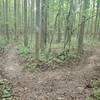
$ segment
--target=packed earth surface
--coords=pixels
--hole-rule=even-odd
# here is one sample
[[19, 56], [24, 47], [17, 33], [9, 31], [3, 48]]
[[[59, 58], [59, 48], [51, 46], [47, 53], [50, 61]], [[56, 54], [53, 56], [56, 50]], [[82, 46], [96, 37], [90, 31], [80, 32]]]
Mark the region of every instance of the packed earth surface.
[[90, 84], [91, 80], [95, 80], [100, 78], [100, 47], [90, 48], [89, 47], [88, 51], [81, 59], [78, 63], [79, 64], [74, 64], [70, 66], [67, 65], [67, 63], [62, 66], [58, 65], [54, 70], [38, 71], [32, 73], [28, 71], [24, 70], [24, 65], [20, 63], [18, 54], [17, 53], [17, 47], [13, 46], [4, 54], [4, 55], [0, 57], [0, 78], [6, 79], [10, 81], [8, 82], [11, 82], [13, 86], [12, 100], [85, 100], [86, 97], [91, 95], [91, 89]]

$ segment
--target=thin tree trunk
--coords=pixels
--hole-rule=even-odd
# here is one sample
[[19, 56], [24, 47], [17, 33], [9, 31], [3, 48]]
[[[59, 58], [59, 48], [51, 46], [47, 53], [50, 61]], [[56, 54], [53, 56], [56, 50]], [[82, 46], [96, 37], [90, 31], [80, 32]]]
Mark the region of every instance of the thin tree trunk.
[[8, 0], [6, 0], [5, 3], [5, 9], [6, 13], [5, 11], [6, 23], [6, 33], [7, 38], [8, 42], [10, 38], [9, 36], [8, 27]]
[[35, 43], [35, 52], [36, 60], [39, 60], [39, 42], [40, 38], [39, 40], [40, 30], [40, 0], [36, 0], [36, 29], [35, 40], [36, 38]]
[[28, 46], [28, 37], [27, 34], [28, 36], [27, 31], [27, 0], [24, 0], [24, 45], [27, 46]]

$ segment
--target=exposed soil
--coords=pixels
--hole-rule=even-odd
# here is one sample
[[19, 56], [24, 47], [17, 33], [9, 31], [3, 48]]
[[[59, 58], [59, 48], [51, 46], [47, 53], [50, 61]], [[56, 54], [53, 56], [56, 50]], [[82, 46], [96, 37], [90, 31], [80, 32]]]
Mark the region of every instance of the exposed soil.
[[[24, 66], [22, 65], [20, 65], [18, 58], [17, 51], [16, 47], [11, 47], [8, 52], [4, 57], [0, 58], [0, 75], [4, 77], [2, 78], [6, 78], [13, 84], [14, 88], [12, 96], [13, 94], [13, 100], [85, 100], [85, 98], [90, 95], [91, 95], [91, 92], [90, 81], [96, 79], [100, 78], [100, 74], [99, 76], [100, 70], [100, 47], [91, 48], [88, 52], [89, 52], [88, 56], [83, 57], [79, 64], [75, 66], [76, 65], [71, 66], [69, 69], [65, 63], [64, 67], [57, 68], [54, 70], [48, 70], [44, 72], [35, 72], [33, 73], [26, 71], [23, 70]], [[17, 99], [16, 98], [17, 96]]]

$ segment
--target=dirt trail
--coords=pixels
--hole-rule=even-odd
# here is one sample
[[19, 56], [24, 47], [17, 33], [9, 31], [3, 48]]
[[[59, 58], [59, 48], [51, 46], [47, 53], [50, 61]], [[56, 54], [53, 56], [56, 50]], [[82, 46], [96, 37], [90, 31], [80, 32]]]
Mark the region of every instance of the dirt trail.
[[7, 55], [6, 56], [4, 60], [4, 66], [3, 66], [5, 71], [6, 77], [9, 79], [13, 79], [17, 77], [19, 77], [19, 75], [20, 75], [23, 68], [22, 66], [19, 66], [19, 62], [17, 57], [16, 48], [15, 46], [14, 48], [12, 48], [9, 50]]
[[67, 68], [67, 65], [65, 65], [66, 67], [49, 71], [41, 72], [34, 72], [33, 74], [27, 71], [23, 71], [23, 66], [20, 65], [18, 59], [16, 47], [11, 47], [6, 56], [4, 57], [2, 65], [4, 76], [11, 81], [14, 86], [13, 95], [14, 96], [13, 100], [17, 100], [16, 97], [20, 100], [85, 100], [85, 97], [91, 94], [91, 89], [87, 87], [90, 81], [91, 80], [97, 78], [99, 74], [98, 74], [100, 70], [100, 47], [92, 48], [94, 49], [90, 50], [90, 55], [84, 59], [81, 60], [78, 66], [73, 66], [73, 69]]

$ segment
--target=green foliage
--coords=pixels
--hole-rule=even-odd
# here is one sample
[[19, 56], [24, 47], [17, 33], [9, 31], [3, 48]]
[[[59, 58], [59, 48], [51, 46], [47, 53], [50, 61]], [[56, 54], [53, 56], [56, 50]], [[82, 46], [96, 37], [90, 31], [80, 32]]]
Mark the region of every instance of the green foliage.
[[99, 100], [100, 100], [100, 81], [96, 80], [92, 82], [93, 90], [94, 97], [95, 97]]
[[18, 54], [21, 55], [21, 56], [27, 58], [25, 57], [29, 57], [27, 56], [31, 53], [29, 48], [27, 47], [20, 47], [18, 50]]
[[7, 41], [8, 40], [6, 40], [2, 37], [0, 37], [0, 47], [3, 48], [8, 44]]
[[27, 56], [27, 60], [26, 58], [25, 63], [26, 64], [25, 69], [26, 69], [32, 72], [39, 70], [43, 70], [51, 68], [49, 69], [51, 69], [55, 67], [55, 65], [61, 65], [65, 63], [67, 60], [67, 62], [72, 61], [72, 62], [76, 60], [75, 59], [79, 58], [78, 57], [75, 53], [71, 53], [70, 51], [70, 53], [66, 52], [62, 51], [64, 52], [58, 52], [60, 53], [54, 52], [49, 53], [47, 52], [43, 53], [43, 51], [40, 56], [40, 60], [36, 61], [33, 56]]
[[38, 67], [38, 63], [34, 62], [35, 63], [29, 62], [31, 63], [27, 62], [26, 69], [30, 71], [31, 72], [37, 71], [36, 70]]
[[89, 8], [90, 4], [90, 2], [91, 1], [87, 0], [82, 1], [84, 2], [84, 9], [85, 9]]
[[100, 3], [100, 0], [97, 0], [97, 3]]
[[98, 99], [96, 100], [100, 100], [100, 88], [96, 89], [93, 90], [94, 97], [96, 97]]
[[84, 42], [85, 46], [99, 46], [100, 45], [100, 41], [96, 40], [98, 39], [94, 39], [91, 37], [86, 37], [88, 38], [84, 38]]
[[94, 81], [92, 81], [92, 87], [96, 89], [99, 88], [100, 88], [100, 81], [96, 80]]
[[86, 98], [86, 100], [95, 100], [93, 98], [94, 96], [96, 99], [96, 100], [100, 100], [100, 81], [96, 80], [93, 80], [91, 83], [92, 88], [93, 92], [92, 90], [93, 94], [93, 97], [89, 97]]
[[91, 97], [87, 97], [86, 100], [93, 100], [93, 98]]
[[4, 80], [0, 80], [0, 85], [6, 84], [5, 83], [5, 81]]
[[78, 57], [77, 53], [75, 52], [76, 50], [74, 52], [73, 48], [70, 48], [70, 51], [69, 49], [65, 51], [63, 49], [62, 51], [63, 43], [56, 43], [52, 45], [52, 51], [50, 52], [49, 53], [47, 49], [43, 51], [41, 51], [39, 60], [40, 61], [36, 62], [33, 55], [30, 51], [29, 48], [23, 47], [19, 47], [18, 53], [25, 58], [28, 58], [24, 61], [26, 62], [26, 67], [24, 67], [32, 72], [39, 68], [39, 66], [41, 66], [44, 62], [44, 66], [46, 64], [49, 66], [54, 66], [56, 64], [62, 64], [66, 61], [71, 61], [77, 59]]
[[6, 80], [0, 80], [0, 100], [2, 99], [3, 100], [12, 100], [11, 96], [12, 90], [12, 85]]
[[47, 53], [42, 53], [40, 57], [40, 60], [47, 63], [52, 63], [52, 61], [57, 61], [55, 62], [62, 63], [64, 60], [64, 56], [62, 54], [62, 60], [61, 57], [60, 58], [58, 54], [61, 54], [56, 52], [57, 53], [53, 52], [50, 53], [46, 52]]

